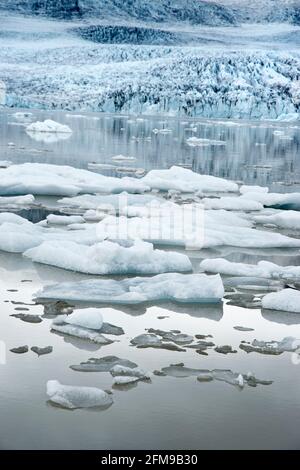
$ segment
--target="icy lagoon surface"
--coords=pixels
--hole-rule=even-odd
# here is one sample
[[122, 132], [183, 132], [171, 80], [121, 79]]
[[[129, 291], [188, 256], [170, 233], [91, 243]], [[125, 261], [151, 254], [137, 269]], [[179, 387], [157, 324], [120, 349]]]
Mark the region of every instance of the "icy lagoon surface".
[[[261, 296], [285, 287], [299, 287], [299, 282], [268, 278], [239, 277], [231, 278], [222, 274], [225, 290], [224, 302], [209, 305], [177, 302], [143, 302], [132, 305], [91, 304], [69, 301], [73, 308], [100, 307], [104, 322], [101, 334], [110, 341], [80, 339], [82, 325], [66, 323], [70, 307], [52, 300], [37, 304], [34, 297], [49, 284], [87, 280], [95, 277], [33, 262], [22, 254], [0, 251], [1, 291], [0, 346], [6, 350], [6, 363], [0, 365], [0, 447], [4, 449], [74, 449], [187, 448], [198, 449], [231, 448], [299, 448], [299, 396], [300, 386], [298, 356], [292, 353], [289, 340], [273, 345], [267, 342], [300, 337], [300, 314], [261, 309]], [[184, 166], [198, 173], [213, 175], [249, 185], [263, 186], [276, 193], [294, 193], [300, 190], [299, 146], [300, 142], [300, 125], [296, 122], [252, 121], [217, 121], [176, 118], [35, 111], [27, 117], [14, 115], [17, 110], [3, 110], [0, 114], [1, 161], [19, 164], [27, 162], [68, 165], [114, 177], [133, 176], [140, 178], [150, 169], [167, 169], [173, 165]], [[200, 262], [205, 259], [223, 258], [231, 262], [257, 265], [259, 261], [269, 261], [279, 266], [298, 266], [300, 259], [299, 247], [260, 249], [222, 246], [201, 250], [186, 251], [196, 274], [200, 271]], [[54, 379], [65, 385], [92, 387], [113, 391], [112, 400], [105, 395], [106, 406], [88, 409], [65, 409], [52, 403], [46, 392], [46, 383]], [[89, 358], [99, 358], [113, 356], [130, 361], [149, 374], [151, 379], [133, 380], [126, 385], [117, 385], [123, 381]], [[61, 208], [55, 197], [36, 196], [35, 203], [8, 208], [6, 203], [1, 205], [1, 212], [9, 210], [37, 222]], [[50, 118], [73, 129], [70, 134], [26, 132], [26, 125]], [[279, 227], [273, 224], [262, 228], [267, 232], [280, 233], [299, 239], [299, 230]], [[42, 347], [53, 346], [53, 351], [39, 356], [30, 350], [34, 346]], [[16, 355], [10, 349], [28, 345], [29, 352]], [[66, 214], [83, 215], [81, 208], [70, 207]], [[67, 390], [76, 404], [81, 403], [74, 389]], [[146, 339], [139, 335], [156, 335], [160, 340]], [[125, 276], [106, 276], [105, 279], [121, 280]], [[255, 383], [249, 372], [266, 384]], [[58, 313], [59, 324], [51, 324]], [[185, 252], [182, 248], [172, 247], [173, 251]], [[255, 210], [250, 217], [260, 216]], [[268, 343], [252, 343], [254, 339]], [[215, 370], [231, 370], [234, 374]]]

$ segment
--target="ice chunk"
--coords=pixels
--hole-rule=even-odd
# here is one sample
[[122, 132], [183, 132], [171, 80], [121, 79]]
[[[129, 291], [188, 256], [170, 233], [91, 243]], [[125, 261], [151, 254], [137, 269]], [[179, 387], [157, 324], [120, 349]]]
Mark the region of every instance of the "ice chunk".
[[248, 276], [250, 277], [280, 279], [280, 278], [287, 279], [294, 279], [292, 278], [300, 279], [300, 266], [287, 266], [283, 267], [267, 261], [259, 261], [257, 265], [231, 262], [222, 258], [218, 258], [216, 259], [209, 259], [203, 260], [200, 264], [200, 268], [206, 272], [223, 274], [233, 276]]
[[116, 243], [106, 241], [90, 246], [81, 245], [73, 242], [61, 241], [50, 241], [44, 243], [25, 252], [23, 255], [37, 262], [47, 264], [70, 270], [91, 274], [153, 274], [176, 271], [183, 272], [187, 272], [192, 270], [192, 266], [189, 259], [186, 255], [174, 252], [168, 252], [154, 249], [152, 244], [140, 241], [136, 241], [133, 246], [127, 247], [123, 247]]
[[52, 352], [53, 351], [53, 347], [52, 346], [42, 347], [33, 346], [32, 348], [31, 346], [31, 350], [37, 354], [38, 356], [48, 354]]
[[273, 224], [280, 228], [295, 230], [300, 230], [300, 212], [291, 210], [269, 215], [262, 215], [254, 216], [253, 219], [256, 222], [260, 224]]
[[[97, 344], [102, 345], [111, 344], [113, 341], [104, 336], [100, 333], [101, 329], [99, 330], [89, 328], [71, 323], [67, 323], [68, 316], [64, 315], [56, 318], [52, 323], [51, 329], [56, 332], [79, 338], [84, 340], [88, 340]], [[81, 318], [77, 321], [81, 322]], [[93, 321], [92, 324], [96, 324]], [[88, 319], [86, 322], [88, 323]]]
[[156, 335], [154, 334], [141, 334], [131, 340], [130, 342], [138, 348], [151, 348], [166, 349], [168, 350], [181, 352], [186, 351], [175, 344], [168, 342], [163, 341], [163, 340]]
[[118, 364], [113, 367], [110, 370], [111, 375], [115, 377], [116, 376], [120, 376], [135, 377], [139, 379], [150, 379], [150, 377], [149, 373], [138, 367], [127, 367], [123, 365]]
[[204, 274], [188, 274], [186, 275], [175, 273], [157, 275], [153, 277], [137, 277], [118, 281], [109, 279], [105, 280], [100, 279], [61, 283], [48, 286], [36, 294], [38, 298], [68, 300], [85, 300], [90, 302], [124, 304], [132, 304], [150, 301], [169, 300], [178, 302], [207, 303], [215, 303], [220, 302], [224, 294], [224, 289], [222, 281], [219, 275], [213, 276], [207, 276]]
[[120, 376], [114, 376], [113, 381], [113, 385], [116, 386], [128, 385], [134, 383], [138, 382], [140, 380], [138, 377], [132, 376], [127, 376], [124, 375]]
[[144, 177], [140, 181], [154, 189], [165, 191], [172, 189], [178, 190], [182, 192], [193, 192], [197, 191], [210, 192], [220, 191], [221, 192], [234, 192], [238, 191], [238, 187], [236, 183], [220, 178], [212, 176], [198, 174], [188, 169], [176, 166], [174, 166], [167, 170], [152, 170]]
[[295, 351], [299, 348], [300, 344], [300, 340], [293, 337], [286, 337], [279, 341], [259, 341], [255, 339], [250, 343], [243, 342], [240, 344], [240, 348], [248, 353], [255, 352], [263, 354], [274, 355], [279, 355], [286, 351], [291, 352]]
[[49, 397], [51, 402], [64, 408], [73, 409], [79, 408], [100, 407], [109, 407], [113, 402], [112, 396], [104, 391], [94, 387], [72, 386], [60, 384], [57, 380], [49, 380], [47, 383], [47, 394]]
[[205, 209], [223, 209], [227, 210], [246, 211], [255, 211], [263, 209], [263, 205], [260, 202], [244, 199], [241, 197], [223, 197], [219, 198], [205, 198], [201, 201], [204, 205]]
[[64, 205], [68, 207], [75, 207], [81, 209], [94, 209], [100, 211], [110, 211], [116, 214], [118, 213], [120, 208], [130, 206], [143, 206], [157, 199], [155, 196], [146, 194], [130, 194], [123, 192], [118, 195], [113, 194], [111, 195], [92, 195], [86, 194], [69, 198], [64, 198], [59, 200], [58, 203]]
[[300, 193], [291, 193], [283, 194], [275, 193], [247, 192], [240, 197], [251, 199], [259, 202], [267, 207], [272, 207], [278, 209], [282, 209], [300, 211]]
[[130, 375], [127, 369], [137, 368], [137, 364], [131, 361], [114, 356], [106, 356], [101, 358], [90, 358], [88, 361], [80, 363], [79, 365], [71, 365], [70, 368], [77, 371], [90, 372], [108, 372], [117, 366], [121, 366], [125, 367], [127, 371], [127, 375]]
[[65, 322], [69, 324], [79, 326], [90, 329], [96, 330], [100, 330], [103, 324], [103, 317], [100, 309], [92, 308], [86, 308], [88, 309], [77, 310], [72, 313], [65, 318]]
[[85, 222], [83, 217], [79, 216], [67, 216], [51, 214], [47, 216], [47, 222], [50, 224], [59, 225], [78, 224], [83, 223]]
[[33, 195], [28, 194], [28, 195], [12, 197], [0, 197], [0, 205], [15, 206], [29, 205], [33, 203], [34, 203], [35, 199]]
[[268, 309], [284, 311], [298, 313], [300, 313], [300, 291], [291, 288], [287, 288], [277, 292], [270, 293], [263, 297], [262, 302], [262, 306], [264, 309]]
[[50, 132], [57, 133], [72, 133], [72, 129], [68, 126], [67, 125], [63, 125], [50, 119], [46, 119], [45, 121], [38, 121], [30, 124], [26, 127], [26, 131], [31, 132], [39, 132], [52, 133]]
[[11, 212], [1, 212], [0, 215], [0, 225], [4, 224], [5, 223], [21, 225], [24, 224], [30, 224], [30, 222], [26, 219], [18, 215]]
[[37, 163], [26, 163], [18, 165], [13, 165], [1, 171], [2, 178], [0, 184], [0, 195], [4, 196], [30, 194], [39, 195], [74, 196], [80, 193], [92, 193], [96, 192], [111, 193], [120, 193], [124, 191], [131, 193], [142, 193], [150, 189], [142, 181], [135, 178], [114, 178], [91, 172], [87, 170], [79, 169], [68, 166], [56, 165]]
[[179, 344], [188, 344], [192, 342], [193, 340], [193, 336], [178, 332], [177, 334], [173, 331], [168, 332], [160, 329], [156, 329], [150, 328], [151, 329], [147, 329], [148, 333], [156, 335], [161, 336], [164, 340], [173, 342]]

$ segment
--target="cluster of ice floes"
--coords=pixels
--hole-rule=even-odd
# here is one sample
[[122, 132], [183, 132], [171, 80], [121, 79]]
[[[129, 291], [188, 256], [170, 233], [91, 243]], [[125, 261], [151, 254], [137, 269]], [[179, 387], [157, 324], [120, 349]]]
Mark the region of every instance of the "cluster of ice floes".
[[88, 274], [96, 274], [100, 275], [115, 274], [155, 274], [167, 272], [188, 272], [192, 270], [192, 265], [189, 259], [186, 255], [174, 252], [170, 252], [159, 250], [154, 250], [153, 245], [142, 241], [136, 241], [132, 246], [124, 247], [116, 243], [109, 241], [100, 242], [90, 246], [81, 245], [70, 241], [56, 240], [58, 241], [47, 241], [34, 248], [25, 251], [24, 255], [34, 261]]
[[109, 407], [113, 402], [112, 395], [98, 388], [92, 387], [62, 385], [56, 380], [49, 380], [47, 383], [47, 394], [51, 403], [61, 407], [70, 409], [95, 407], [104, 408]]
[[166, 274], [161, 274], [151, 277], [142, 277], [130, 278], [118, 281], [109, 279], [94, 279], [75, 282], [68, 282], [46, 286], [41, 292], [37, 293], [37, 298], [95, 302], [110, 304], [136, 304], [146, 302], [165, 301], [169, 300], [177, 302], [213, 303], [220, 302], [224, 294], [224, 289], [222, 281], [219, 275], [212, 276], [208, 276], [204, 274], [188, 274], [168, 273]]

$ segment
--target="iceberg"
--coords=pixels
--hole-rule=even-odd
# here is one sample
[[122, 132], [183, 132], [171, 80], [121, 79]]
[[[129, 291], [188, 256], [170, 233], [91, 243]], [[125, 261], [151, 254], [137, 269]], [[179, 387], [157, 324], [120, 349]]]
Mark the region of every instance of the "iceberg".
[[200, 267], [204, 272], [217, 273], [232, 276], [248, 276], [250, 277], [278, 279], [300, 279], [300, 266], [287, 266], [283, 267], [267, 261], [259, 261], [257, 265], [231, 262], [225, 259], [219, 258], [214, 259], [208, 259], [204, 260], [200, 263]]
[[287, 288], [278, 292], [274, 292], [268, 294], [262, 298], [262, 307], [265, 309], [284, 311], [295, 313], [300, 313], [300, 291], [291, 288]]
[[38, 195], [74, 196], [80, 193], [120, 193], [124, 191], [131, 193], [142, 193], [149, 190], [149, 186], [145, 185], [140, 179], [126, 177], [122, 178], [109, 177], [86, 170], [74, 168], [69, 166], [55, 165], [40, 163], [26, 163], [18, 165], [12, 165], [5, 169], [1, 170], [0, 195], [5, 196], [25, 195], [29, 194]]
[[77, 224], [84, 223], [85, 221], [83, 217], [79, 216], [68, 216], [49, 214], [46, 219], [48, 224], [61, 225]]
[[286, 337], [279, 341], [260, 341], [255, 339], [250, 343], [242, 342], [240, 345], [240, 349], [241, 349], [248, 353], [255, 352], [263, 354], [274, 355], [279, 355], [286, 351], [289, 352], [294, 352], [299, 348], [300, 344], [300, 340], [293, 337]]
[[267, 207], [271, 207], [277, 209], [300, 211], [300, 193], [289, 193], [281, 194], [277, 193], [247, 192], [240, 197], [246, 198], [257, 201]]
[[160, 274], [153, 277], [139, 277], [122, 280], [100, 279], [61, 283], [47, 286], [41, 291], [36, 294], [36, 298], [45, 299], [73, 300], [113, 304], [137, 304], [145, 302], [160, 301], [167, 301], [194, 303], [217, 303], [222, 300], [224, 293], [224, 289], [222, 281], [219, 275], [213, 276], [208, 276], [204, 274], [187, 274], [169, 273], [167, 274]]
[[140, 181], [149, 186], [153, 189], [157, 189], [162, 191], [177, 190], [181, 192], [194, 192], [198, 191], [207, 192], [238, 192], [238, 185], [232, 181], [228, 181], [224, 179], [208, 175], [201, 175], [194, 172], [192, 170], [176, 166], [173, 166], [169, 169], [165, 170], [150, 170]]
[[283, 211], [279, 213], [268, 215], [262, 215], [254, 216], [253, 219], [256, 223], [261, 224], [271, 224], [275, 225], [279, 228], [289, 229], [294, 230], [300, 230], [300, 212], [291, 210], [287, 211]]
[[113, 402], [112, 395], [98, 388], [92, 387], [76, 386], [62, 385], [56, 380], [49, 380], [47, 383], [47, 394], [51, 402], [64, 408], [73, 409], [79, 408], [102, 407], [109, 407]]
[[0, 195], [0, 206], [4, 205], [7, 206], [25, 206], [34, 203], [35, 199], [33, 195], [29, 194], [26, 194], [28, 195], [12, 197], [14, 196], [8, 197], [1, 197]]
[[66, 322], [68, 316], [62, 315], [55, 319], [52, 323], [51, 328], [52, 331], [60, 333], [64, 335], [72, 336], [83, 340], [87, 340], [92, 342], [98, 345], [104, 345], [111, 344], [113, 341], [109, 339], [104, 336], [97, 330], [80, 326], [75, 324], [70, 324]]
[[72, 133], [72, 129], [69, 126], [58, 123], [50, 119], [46, 119], [45, 121], [40, 121], [34, 122], [30, 124], [26, 127], [26, 131], [32, 133], [30, 132], [35, 132], [56, 133]]
[[155, 274], [174, 271], [185, 272], [192, 271], [192, 264], [187, 256], [179, 253], [159, 250], [154, 250], [153, 245], [142, 241], [135, 241], [133, 245], [128, 247], [124, 247], [116, 243], [109, 241], [104, 241], [90, 246], [86, 246], [70, 241], [57, 240], [59, 241], [46, 241], [37, 246], [26, 251], [24, 256], [36, 262], [42, 263], [88, 274], [106, 275], [109, 274]]
[[103, 317], [100, 309], [90, 308], [86, 308], [88, 309], [77, 310], [65, 317], [64, 321], [71, 325], [75, 325], [90, 329], [97, 330], [101, 330], [103, 323]]

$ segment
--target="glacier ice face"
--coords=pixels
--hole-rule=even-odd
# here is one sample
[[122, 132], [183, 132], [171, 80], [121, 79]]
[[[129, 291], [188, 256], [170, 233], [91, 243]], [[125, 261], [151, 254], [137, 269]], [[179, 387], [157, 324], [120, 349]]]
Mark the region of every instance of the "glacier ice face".
[[278, 292], [270, 293], [263, 297], [262, 302], [262, 307], [265, 309], [284, 311], [298, 313], [300, 313], [300, 291], [293, 289], [287, 288]]
[[188, 274], [186, 275], [175, 273], [157, 275], [151, 278], [136, 277], [118, 281], [112, 280], [88, 280], [76, 282], [69, 282], [47, 286], [41, 291], [36, 294], [36, 298], [49, 299], [72, 300], [79, 300], [100, 303], [127, 304], [137, 304], [149, 301], [161, 301], [168, 300], [177, 302], [198, 303], [216, 303], [220, 302], [224, 294], [224, 289], [222, 281], [219, 275], [213, 276], [207, 276], [204, 274]]
[[192, 270], [192, 266], [188, 257], [183, 254], [158, 250], [154, 250], [153, 245], [142, 241], [136, 241], [131, 247], [123, 247], [116, 243], [108, 241], [101, 242], [90, 246], [86, 246], [75, 243], [61, 240], [45, 242], [27, 251], [23, 254], [34, 261], [88, 274], [155, 274], [174, 271], [183, 272], [188, 272]]
[[73, 409], [79, 408], [102, 407], [109, 407], [113, 402], [112, 396], [99, 388], [78, 386], [62, 385], [56, 380], [49, 380], [47, 383], [47, 394], [51, 402], [64, 408]]

